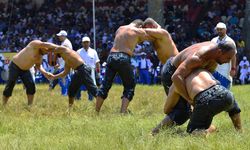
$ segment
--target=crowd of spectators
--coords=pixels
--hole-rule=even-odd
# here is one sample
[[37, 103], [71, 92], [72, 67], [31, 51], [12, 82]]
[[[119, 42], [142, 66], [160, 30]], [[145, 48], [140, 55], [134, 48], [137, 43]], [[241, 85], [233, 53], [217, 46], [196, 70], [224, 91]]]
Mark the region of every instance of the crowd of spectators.
[[[47, 41], [56, 42], [55, 35], [59, 30], [63, 29], [68, 32], [68, 37], [72, 42], [74, 50], [80, 48], [81, 39], [85, 34], [93, 38], [92, 6], [92, 2], [81, 0], [69, 0], [65, 1], [61, 0], [47, 0], [38, 8], [34, 5], [32, 5], [31, 0], [24, 0], [20, 1], [12, 1], [6, 4], [0, 3], [0, 50], [17, 52], [28, 43], [32, 39], [39, 39]], [[105, 0], [99, 1], [97, 0], [95, 9], [96, 19], [96, 44], [99, 52], [101, 50], [105, 51], [109, 49], [112, 45], [111, 41], [113, 41], [115, 30], [121, 25], [127, 24], [132, 20], [139, 18], [144, 19], [148, 16], [147, 9], [146, 0], [119, 1], [113, 0]]]
[[[86, 35], [93, 38], [92, 1], [88, 0], [44, 0], [43, 4], [39, 6], [32, 3], [32, 0], [12, 0], [7, 3], [0, 3], [0, 51], [9, 52], [17, 52], [23, 48], [27, 43], [33, 39], [38, 39], [55, 43], [59, 43], [55, 34], [62, 29], [68, 31], [68, 38], [71, 40], [74, 50], [80, 49], [81, 43], [81, 38]], [[164, 0], [164, 18], [165, 24], [163, 27], [169, 31], [179, 51], [190, 45], [199, 42], [209, 40], [216, 36], [214, 28], [217, 23], [221, 21], [227, 24], [227, 32], [230, 37], [234, 39], [237, 45], [239, 59], [242, 59], [242, 54], [245, 44], [242, 38], [242, 31], [244, 19], [245, 0], [234, 0], [230, 1], [216, 0]], [[120, 26], [128, 23], [135, 19], [144, 19], [148, 17], [148, 13], [147, 0], [131, 0], [127, 1], [113, 0], [96, 0], [95, 15], [96, 13], [96, 47], [101, 63], [105, 62], [113, 41], [116, 29]], [[152, 68], [149, 72], [153, 74], [152, 70], [159, 70], [160, 64], [155, 54], [152, 46], [148, 42], [144, 42], [136, 47], [135, 52], [135, 68], [138, 67], [139, 60], [142, 59], [140, 55], [142, 51], [146, 52], [148, 58], [152, 64]], [[193, 28], [197, 22], [199, 23], [196, 29]], [[207, 10], [205, 14], [200, 13], [205, 10]]]
[[210, 40], [217, 35], [214, 29], [214, 28], [218, 22], [224, 22], [227, 26], [227, 34], [234, 40], [237, 45], [238, 54], [238, 58], [241, 59], [242, 57], [245, 46], [242, 35], [242, 31], [244, 22], [244, 18], [245, 14], [244, 15], [245, 5], [245, 0], [234, 0], [230, 1], [218, 0], [214, 0], [209, 2], [209, 8], [210, 8], [203, 18], [199, 25], [197, 29], [197, 38], [203, 41]]

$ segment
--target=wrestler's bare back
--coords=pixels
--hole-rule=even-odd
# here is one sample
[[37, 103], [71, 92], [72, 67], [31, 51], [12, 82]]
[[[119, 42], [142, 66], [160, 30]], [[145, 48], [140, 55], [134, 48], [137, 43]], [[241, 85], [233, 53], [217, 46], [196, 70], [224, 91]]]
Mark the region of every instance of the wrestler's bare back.
[[146, 36], [146, 32], [141, 28], [137, 28], [130, 25], [125, 25], [127, 26], [123, 26], [119, 27], [117, 31], [116, 30], [116, 35], [114, 40], [114, 44], [111, 50], [111, 52], [123, 52], [128, 54], [131, 56], [133, 55], [133, 51], [136, 45], [146, 39], [145, 34]]
[[71, 49], [61, 46], [56, 50], [54, 52], [58, 54], [62, 57], [65, 62], [65, 66], [67, 66], [73, 69], [75, 69], [79, 66], [84, 63], [84, 62], [78, 53]]
[[185, 79], [186, 87], [189, 97], [190, 97], [192, 101], [196, 95], [201, 92], [218, 83], [217, 82], [217, 81], [212, 78], [212, 74], [206, 70], [202, 69], [198, 69], [194, 71]]
[[[168, 58], [169, 59], [171, 57], [175, 56], [179, 53], [177, 48], [176, 47], [176, 46], [170, 35], [167, 31], [165, 31], [166, 33], [159, 37], [155, 40], [153, 42], [154, 47], [157, 53], [158, 59], [162, 62], [160, 63], [165, 64]], [[164, 30], [163, 28], [162, 30]]]
[[[178, 67], [182, 62], [188, 58], [189, 58], [195, 55], [199, 57], [202, 57], [208, 50], [213, 48], [214, 46], [215, 48], [215, 43], [209, 42], [204, 42], [196, 44], [195, 44], [189, 47], [188, 47], [181, 52], [174, 58], [173, 62], [172, 62], [174, 66]], [[214, 71], [215, 67], [216, 69], [217, 64], [215, 60], [207, 60], [201, 67], [201, 68], [205, 68], [211, 70], [209, 71]]]

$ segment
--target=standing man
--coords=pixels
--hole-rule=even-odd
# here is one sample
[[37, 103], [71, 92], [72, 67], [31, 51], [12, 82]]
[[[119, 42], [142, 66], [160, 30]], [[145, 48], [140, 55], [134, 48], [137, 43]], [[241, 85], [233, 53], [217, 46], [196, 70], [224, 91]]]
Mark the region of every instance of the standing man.
[[88, 91], [89, 91], [95, 98], [97, 94], [97, 90], [98, 90], [91, 77], [91, 68], [86, 65], [86, 64], [77, 52], [64, 46], [57, 46], [53, 51], [58, 57], [62, 57], [65, 63], [65, 66], [63, 71], [55, 75], [52, 75], [52, 79], [56, 79], [64, 77], [73, 69], [75, 73], [73, 74], [71, 82], [69, 86], [68, 92], [69, 104], [69, 109], [71, 109], [74, 102], [74, 97], [75, 99], [76, 94], [79, 89], [81, 85], [85, 85]]
[[112, 47], [109, 55], [107, 59], [106, 73], [105, 74], [104, 80], [99, 91], [98, 90], [96, 105], [96, 111], [99, 112], [104, 101], [107, 97], [112, 84], [114, 78], [117, 73], [119, 74], [122, 80], [124, 88], [123, 94], [121, 98], [122, 98], [122, 103], [120, 111], [122, 113], [127, 113], [127, 108], [134, 95], [135, 86], [136, 84], [132, 66], [131, 65], [131, 56], [133, 55], [133, 51], [135, 47], [137, 44], [146, 40], [149, 40], [150, 38], [142, 28], [140, 28], [143, 24], [142, 20], [137, 19], [128, 25], [121, 26], [117, 29], [113, 47]]
[[[232, 77], [234, 77], [236, 73], [236, 55], [234, 55], [230, 62], [224, 64], [218, 65], [214, 74], [213, 74], [216, 79], [219, 80], [222, 85], [228, 89], [230, 89], [232, 82]], [[212, 39], [211, 41], [218, 44], [223, 43], [227, 41], [232, 42], [235, 46], [236, 47], [234, 40], [231, 38], [226, 34], [227, 30], [225, 23], [219, 22], [216, 26], [215, 28], [217, 32], [218, 36]], [[237, 54], [237, 50], [236, 48], [236, 52]]]
[[31, 68], [35, 65], [35, 66], [46, 78], [50, 79], [54, 76], [52, 74], [45, 71], [41, 64], [42, 62], [43, 55], [53, 50], [56, 46], [55, 44], [44, 42], [42, 42], [38, 40], [33, 40], [35, 41], [32, 41], [24, 48], [17, 54], [14, 56], [9, 66], [9, 77], [7, 83], [3, 92], [3, 105], [6, 105], [9, 98], [10, 98], [17, 79], [20, 77], [25, 86], [28, 101], [28, 105], [31, 106], [33, 102], [35, 91], [36, 93], [35, 85], [30, 69]]
[[139, 80], [141, 84], [148, 84], [149, 86], [150, 82], [150, 74], [149, 70], [151, 69], [152, 64], [150, 60], [151, 59], [146, 58], [146, 53], [144, 52], [142, 52], [140, 57], [142, 57], [139, 60], [138, 67], [139, 73], [140, 77], [139, 75]]
[[[50, 85], [50, 89], [54, 89], [57, 84], [59, 83], [59, 84], [61, 88], [61, 93], [63, 96], [67, 96], [68, 85], [70, 80], [70, 78], [68, 74], [65, 78], [62, 78], [54, 80], [52, 82]], [[70, 41], [67, 37], [67, 32], [65, 30], [61, 30], [60, 32], [56, 34], [58, 36], [60, 43], [61, 41], [61, 46], [64, 46], [68, 48], [73, 49], [72, 45]], [[64, 69], [65, 62], [64, 61], [62, 58], [58, 58], [58, 61], [55, 67], [55, 73], [53, 74], [56, 74], [62, 72]]]
[[[100, 74], [100, 61], [98, 56], [96, 50], [90, 48], [90, 38], [88, 37], [83, 37], [82, 40], [82, 46], [84, 47], [78, 50], [77, 51], [78, 55], [79, 54], [86, 64], [88, 66], [91, 68], [91, 77], [95, 85], [96, 85], [96, 73], [99, 74]], [[81, 95], [81, 88], [78, 92], [77, 97], [77, 99], [80, 99]], [[91, 95], [88, 91], [89, 99], [89, 100], [93, 100], [93, 95]]]

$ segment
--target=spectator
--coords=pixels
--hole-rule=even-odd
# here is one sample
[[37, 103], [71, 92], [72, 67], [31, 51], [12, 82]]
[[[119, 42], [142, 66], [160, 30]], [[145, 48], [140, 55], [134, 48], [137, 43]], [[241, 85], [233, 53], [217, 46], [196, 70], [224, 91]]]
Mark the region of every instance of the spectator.
[[[232, 83], [232, 78], [236, 73], [236, 56], [234, 56], [231, 61], [232, 62], [221, 64], [223, 65], [218, 65], [214, 74], [213, 74], [216, 79], [220, 81], [223, 86], [229, 89]], [[227, 41], [228, 41], [232, 42], [235, 46], [236, 47], [235, 43], [226, 33], [227, 29], [225, 24], [221, 22], [219, 22], [216, 26], [215, 28], [218, 34], [219, 35], [211, 40], [211, 41], [218, 44], [223, 43]]]
[[[91, 77], [94, 82], [95, 85], [97, 85], [96, 82], [96, 75], [97, 73], [99, 77], [100, 75], [100, 61], [98, 56], [96, 50], [92, 49], [90, 46], [90, 38], [88, 37], [83, 37], [82, 40], [82, 48], [78, 50], [77, 51], [77, 52], [81, 57], [88, 67], [89, 66], [91, 69]], [[81, 89], [87, 89], [82, 87], [81, 87], [77, 94], [76, 98], [79, 99], [80, 99], [81, 95]], [[93, 100], [93, 96], [88, 92], [88, 98], [91, 102]]]
[[[53, 80], [50, 84], [50, 88], [49, 88], [50, 90], [54, 89], [57, 84], [59, 83], [59, 84], [61, 88], [61, 95], [66, 96], [67, 96], [68, 87], [69, 85], [70, 79], [69, 75], [66, 75], [66, 77], [58, 79]], [[60, 43], [61, 41], [61, 46], [63, 46], [67, 47], [71, 49], [73, 48], [71, 43], [67, 37], [68, 34], [67, 33], [65, 30], [61, 30], [60, 32], [56, 34], [58, 36]], [[55, 68], [54, 72], [55, 70], [54, 74], [57, 74], [63, 71], [64, 69], [65, 62], [64, 61], [62, 58], [58, 58], [58, 64], [56, 64]]]
[[139, 79], [139, 83], [144, 84], [148, 84], [149, 86], [150, 82], [150, 73], [152, 64], [149, 58], [148, 60], [146, 57], [146, 53], [144, 52], [141, 53], [141, 58], [139, 60], [138, 65]]

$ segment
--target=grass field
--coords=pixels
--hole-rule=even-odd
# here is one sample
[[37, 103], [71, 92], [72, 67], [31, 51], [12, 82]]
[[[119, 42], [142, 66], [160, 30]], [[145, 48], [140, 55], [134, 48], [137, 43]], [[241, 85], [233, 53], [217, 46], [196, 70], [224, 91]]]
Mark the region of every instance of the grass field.
[[12, 57], [16, 54], [18, 53], [1, 53], [3, 54], [6, 59], [7, 57], [12, 60]]
[[[138, 150], [188, 149], [192, 150], [209, 149], [219, 150], [223, 149], [228, 150], [234, 149], [245, 150], [250, 149], [250, 137], [249, 130], [250, 126], [249, 121], [250, 111], [249, 96], [250, 86], [233, 86], [233, 90], [242, 110], [241, 114], [244, 131], [243, 133], [238, 133], [234, 130], [230, 120], [226, 113], [222, 113], [214, 118], [213, 124], [215, 124], [220, 131], [206, 138], [190, 136], [185, 133], [186, 124], [180, 127], [166, 130], [155, 137], [149, 135], [152, 128], [164, 117], [162, 108], [165, 98], [164, 92], [162, 86], [145, 86], [137, 85], [134, 98], [129, 107], [133, 114], [124, 116], [119, 114], [120, 102], [120, 98], [122, 91], [122, 87], [116, 85], [112, 87], [108, 98], [105, 102], [100, 115], [96, 115], [94, 109], [94, 102], [87, 101], [87, 95], [85, 91], [82, 95], [82, 100], [75, 102], [73, 111], [70, 115], [65, 112], [68, 104], [67, 97], [60, 96], [59, 87], [52, 92], [48, 92], [47, 85], [37, 85], [37, 91], [33, 107], [31, 111], [27, 111], [25, 94], [21, 85], [17, 85], [14, 90], [13, 95], [10, 100], [6, 109], [1, 108], [0, 117], [0, 149], [47, 149], [82, 149], [86, 150], [91, 149], [95, 149], [100, 150], [105, 149], [128, 150], [133, 149]], [[4, 86], [0, 85], [0, 90], [3, 91]]]

